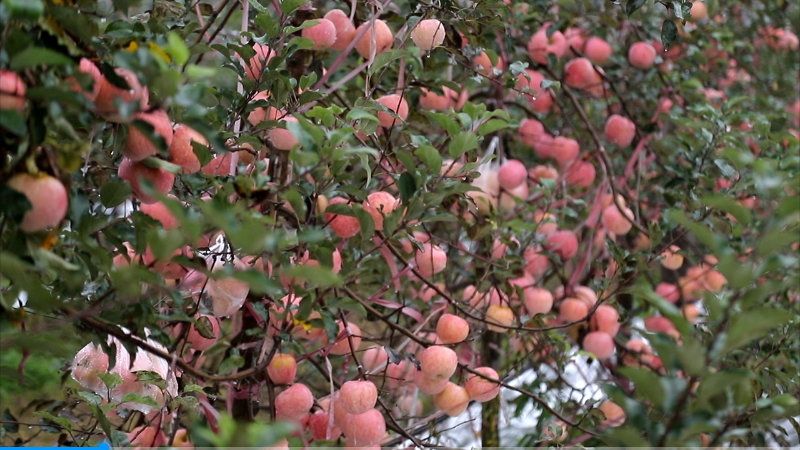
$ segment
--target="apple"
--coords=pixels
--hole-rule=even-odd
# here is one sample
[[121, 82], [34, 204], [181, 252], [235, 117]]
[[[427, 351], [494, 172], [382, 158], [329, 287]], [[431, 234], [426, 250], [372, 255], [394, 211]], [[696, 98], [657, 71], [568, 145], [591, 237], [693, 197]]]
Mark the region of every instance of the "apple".
[[104, 76], [101, 80], [101, 86], [95, 99], [95, 109], [97, 113], [103, 116], [109, 121], [120, 123], [126, 120], [119, 112], [118, 104], [123, 103], [131, 103], [138, 102], [138, 110], [141, 111], [146, 109], [149, 103], [149, 92], [146, 86], [141, 84], [136, 74], [124, 68], [116, 68], [115, 72], [127, 84], [128, 88], [121, 88], [112, 84]]
[[67, 190], [61, 181], [50, 175], [33, 176], [26, 173], [21, 173], [9, 178], [7, 186], [25, 195], [32, 208], [25, 213], [20, 224], [21, 230], [27, 233], [33, 233], [57, 226], [63, 220], [66, 215], [69, 203]]
[[302, 37], [307, 38], [313, 41], [313, 45], [312, 50], [323, 50], [331, 47], [337, 41], [337, 29], [333, 22], [325, 18], [320, 19], [315, 19], [317, 24], [302, 30], [301, 35]]
[[[140, 161], [148, 157], [156, 155], [158, 150], [155, 144], [132, 124], [128, 128], [128, 135], [122, 150], [123, 155], [132, 161]], [[140, 120], [152, 125], [157, 135], [160, 135], [165, 141], [168, 148], [173, 140], [173, 128], [168, 115], [164, 110], [158, 109], [150, 112], [141, 112], [134, 114], [133, 119]]]
[[23, 112], [25, 107], [26, 101], [25, 95], [26, 91], [25, 84], [20, 76], [13, 72], [5, 70], [0, 70], [0, 110], [15, 110], [19, 112]]
[[294, 419], [299, 419], [310, 411], [314, 403], [314, 398], [309, 388], [305, 385], [300, 383], [296, 383], [283, 391], [275, 397], [274, 402], [276, 413], [283, 417]]
[[345, 50], [356, 36], [356, 28], [353, 24], [348, 15], [339, 9], [331, 9], [324, 15], [324, 19], [328, 20], [334, 25], [336, 32], [336, 39], [330, 47], [332, 50], [341, 51]]
[[342, 407], [347, 413], [356, 415], [364, 413], [374, 408], [378, 397], [378, 390], [374, 383], [370, 381], [347, 381], [341, 387], [339, 394], [339, 399], [342, 403]]
[[641, 69], [650, 69], [654, 64], [657, 53], [655, 48], [651, 44], [644, 42], [636, 42], [629, 48], [628, 57], [630, 63], [635, 67]]
[[567, 40], [561, 31], [555, 31], [548, 37], [549, 28], [553, 26], [552, 22], [547, 22], [535, 33], [531, 37], [527, 45], [528, 53], [532, 60], [540, 64], [548, 65], [547, 55], [552, 54], [558, 59], [565, 55], [567, 48]]
[[358, 41], [355, 46], [356, 50], [363, 58], [368, 59], [373, 58], [373, 52], [375, 56], [391, 49], [394, 37], [392, 31], [384, 20], [377, 19], [373, 21], [367, 21], [361, 24], [356, 30], [356, 34], [360, 34], [365, 29], [367, 30]]
[[412, 30], [410, 35], [412, 40], [418, 47], [424, 51], [429, 51], [436, 47], [440, 46], [444, 41], [446, 33], [443, 25], [438, 19], [424, 19], [419, 22]]
[[596, 64], [603, 64], [608, 61], [613, 52], [611, 45], [604, 39], [594, 36], [586, 40], [584, 46], [584, 55], [591, 61]]
[[279, 385], [292, 383], [296, 377], [297, 371], [297, 363], [293, 355], [287, 354], [275, 354], [267, 367], [267, 373], [269, 377], [274, 383]]

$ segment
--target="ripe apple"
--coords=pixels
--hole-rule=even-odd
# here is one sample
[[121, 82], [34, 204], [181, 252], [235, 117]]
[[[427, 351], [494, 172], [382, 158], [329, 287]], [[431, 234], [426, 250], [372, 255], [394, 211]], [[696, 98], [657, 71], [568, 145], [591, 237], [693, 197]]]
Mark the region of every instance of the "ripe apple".
[[613, 49], [609, 43], [600, 37], [593, 36], [586, 40], [584, 46], [584, 55], [595, 64], [603, 64], [608, 61], [608, 60], [613, 53]]
[[389, 94], [377, 100], [379, 103], [394, 113], [402, 120], [399, 121], [393, 116], [383, 111], [378, 111], [378, 118], [381, 126], [385, 128], [390, 128], [401, 125], [408, 118], [409, 110], [408, 104], [404, 96], [397, 94]]
[[347, 415], [343, 429], [349, 445], [352, 444], [361, 446], [377, 444], [383, 439], [386, 432], [386, 424], [383, 415], [376, 409], [372, 409], [359, 415]]
[[26, 100], [25, 96], [26, 90], [24, 83], [21, 77], [13, 72], [5, 70], [0, 70], [0, 110], [17, 110], [19, 113], [24, 111]]
[[[269, 139], [270, 141], [276, 149], [288, 151], [293, 149], [293, 148], [301, 143], [289, 129], [275, 127], [269, 131]], [[288, 115], [279, 120], [282, 122], [292, 122], [296, 123], [297, 119], [292, 116]]]
[[274, 405], [277, 414], [284, 417], [294, 419], [299, 419], [310, 411], [313, 406], [314, 402], [313, 394], [307, 386], [297, 382], [276, 396], [274, 401]]
[[331, 47], [337, 41], [337, 32], [336, 27], [333, 22], [325, 18], [320, 19], [315, 19], [317, 24], [302, 30], [301, 36], [312, 40], [314, 44], [313, 45], [312, 50], [323, 50]]
[[[132, 124], [128, 128], [128, 135], [124, 146], [122, 152], [126, 157], [132, 161], [140, 161], [150, 156], [156, 155], [158, 150], [155, 144]], [[168, 148], [173, 140], [173, 129], [168, 115], [164, 110], [160, 109], [149, 112], [141, 112], [134, 114], [133, 120], [141, 120], [153, 126], [156, 134], [161, 136], [165, 141]]]
[[156, 168], [148, 166], [142, 162], [134, 162], [127, 158], [123, 158], [118, 169], [118, 176], [130, 183], [134, 193], [142, 203], [156, 203], [158, 199], [148, 194], [144, 193], [141, 183], [142, 180], [146, 180], [152, 184], [156, 192], [166, 195], [172, 188], [175, 178], [173, 174], [161, 168]]
[[623, 409], [615, 403], [609, 400], [606, 400], [598, 407], [605, 417], [602, 423], [603, 426], [608, 427], [617, 427], [622, 425], [625, 421], [626, 415]]
[[597, 359], [602, 360], [609, 358], [614, 353], [614, 342], [611, 335], [602, 331], [594, 331], [589, 333], [584, 337], [583, 344], [583, 349], [588, 352], [593, 354]]
[[[336, 235], [342, 238], [349, 238], [356, 235], [360, 230], [360, 223], [356, 217], [330, 213], [326, 213], [325, 218], [328, 225]], [[339, 197], [329, 200], [329, 205], [341, 204], [345, 204], [349, 203], [346, 199]]]
[[464, 319], [453, 314], [444, 314], [438, 320], [436, 328], [437, 333], [443, 344], [453, 344], [461, 342], [465, 340], [469, 334], [469, 323]]
[[399, 205], [401, 202], [388, 192], [379, 191], [369, 194], [367, 198], [362, 204], [363, 208], [371, 215], [374, 223], [375, 230], [379, 231], [383, 231], [384, 216], [392, 213]]
[[473, 59], [473, 64], [478, 71], [480, 73], [487, 77], [494, 77], [494, 71], [495, 69], [501, 72], [503, 71], [505, 67], [504, 62], [501, 57], [497, 56], [497, 64], [492, 66], [491, 59], [485, 51]]
[[469, 404], [470, 396], [465, 388], [449, 381], [443, 391], [435, 395], [434, 400], [434, 405], [450, 417], [456, 417], [460, 415], [465, 411]]
[[613, 113], [608, 119], [605, 126], [605, 131], [606, 139], [620, 147], [625, 147], [629, 146], [635, 137], [636, 131], [636, 126], [630, 119]]
[[292, 383], [296, 377], [297, 369], [297, 363], [293, 355], [287, 354], [278, 354], [273, 356], [273, 358], [267, 366], [267, 374], [274, 383], [279, 385]]
[[449, 379], [455, 373], [458, 362], [457, 354], [452, 349], [438, 345], [434, 345], [427, 348], [423, 351], [420, 357], [420, 369], [422, 374], [428, 378], [436, 381]]
[[342, 407], [347, 413], [356, 415], [364, 413], [374, 408], [377, 401], [378, 391], [374, 383], [370, 381], [347, 381], [341, 387], [339, 394], [339, 399], [342, 403]]
[[440, 272], [443, 271], [447, 264], [447, 256], [444, 250], [439, 247], [428, 242], [422, 244], [422, 249], [418, 249], [415, 254], [415, 262], [420, 273], [424, 276], [431, 276]]
[[25, 195], [32, 208], [25, 213], [20, 224], [20, 229], [28, 234], [57, 226], [65, 218], [68, 207], [68, 194], [64, 185], [57, 179], [49, 175], [34, 176], [26, 173], [19, 173], [7, 181], [9, 187]]
[[549, 112], [554, 102], [552, 95], [549, 89], [543, 89], [541, 86], [546, 77], [543, 74], [535, 70], [527, 69], [526, 72], [530, 80], [522, 74], [518, 75], [515, 88], [521, 91], [526, 87], [529, 87], [530, 92], [524, 94], [533, 110], [540, 113], [545, 113]]
[[276, 52], [266, 45], [255, 43], [253, 47], [255, 54], [245, 65], [245, 71], [248, 78], [252, 80], [257, 80], [261, 78], [262, 73], [273, 57], [276, 56]]
[[[500, 385], [494, 382], [488, 380], [475, 374], [470, 374], [467, 378], [465, 387], [471, 399], [483, 403], [493, 399], [500, 393]], [[489, 378], [499, 380], [500, 378], [495, 370], [489, 367], [478, 367], [475, 371]]]
[[110, 83], [105, 77], [101, 79], [101, 86], [95, 100], [95, 109], [97, 113], [103, 116], [110, 121], [120, 123], [126, 119], [119, 113], [117, 104], [122, 103], [131, 103], [138, 102], [138, 110], [145, 110], [149, 103], [149, 92], [146, 86], [142, 86], [136, 74], [124, 68], [115, 68], [116, 74], [122, 78], [128, 86], [126, 90]]
[[577, 255], [579, 242], [577, 238], [573, 232], [568, 230], [563, 230], [561, 231], [557, 231], [547, 236], [546, 241], [544, 245], [546, 250], [554, 253], [563, 259], [569, 259]]
[[175, 128], [171, 144], [168, 149], [172, 163], [179, 165], [183, 168], [183, 172], [188, 174], [198, 172], [201, 168], [200, 162], [194, 151], [192, 142], [196, 142], [204, 146], [208, 146], [207, 140], [199, 133], [185, 124], [178, 124]]
[[362, 30], [366, 29], [366, 31], [358, 41], [355, 46], [356, 50], [363, 58], [368, 59], [372, 58], [373, 51], [375, 56], [389, 50], [392, 46], [394, 37], [391, 30], [384, 20], [375, 19], [373, 28], [372, 21], [367, 21], [361, 24], [356, 30], [356, 34], [360, 34]]
[[330, 48], [337, 51], [342, 51], [346, 49], [352, 41], [356, 35], [356, 28], [353, 24], [348, 15], [339, 9], [332, 9], [325, 14], [324, 18], [330, 21], [334, 26], [336, 30], [336, 39]]
[[654, 64], [657, 53], [655, 48], [650, 44], [646, 42], [636, 42], [629, 48], [628, 57], [630, 63], [635, 67], [643, 70], [651, 68]]
[[486, 313], [487, 328], [492, 331], [500, 333], [504, 333], [508, 332], [508, 327], [513, 325], [515, 318], [513, 310], [509, 306], [501, 304], [495, 304], [488, 307]]
[[440, 46], [444, 41], [446, 33], [443, 25], [438, 19], [425, 19], [420, 21], [417, 25], [411, 32], [411, 38], [415, 44], [424, 51], [429, 51], [434, 48]]
[[555, 31], [548, 37], [548, 30], [553, 24], [547, 21], [530, 39], [527, 47], [529, 56], [536, 62], [544, 65], [548, 64], [547, 57], [548, 54], [553, 54], [557, 59], [563, 57], [567, 49], [567, 40], [561, 31]]

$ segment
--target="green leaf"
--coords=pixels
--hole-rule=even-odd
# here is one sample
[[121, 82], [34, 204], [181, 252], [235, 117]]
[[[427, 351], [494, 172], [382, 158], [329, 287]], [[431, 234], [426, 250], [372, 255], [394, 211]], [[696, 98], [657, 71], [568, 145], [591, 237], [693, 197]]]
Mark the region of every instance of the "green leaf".
[[67, 271], [78, 271], [80, 267], [68, 261], [55, 253], [40, 246], [34, 246], [30, 245], [29, 248], [31, 255], [38, 263], [52, 269]]
[[432, 175], [438, 174], [440, 172], [442, 165], [442, 158], [439, 152], [435, 147], [428, 145], [424, 145], [415, 150], [414, 154], [429, 168]]
[[132, 193], [131, 185], [127, 182], [119, 180], [111, 181], [103, 185], [100, 191], [100, 198], [102, 205], [109, 209], [117, 206], [124, 202]]
[[232, 355], [221, 363], [218, 369], [220, 375], [227, 375], [233, 372], [233, 370], [243, 367], [245, 362], [244, 358], [241, 355], [235, 354]]
[[18, 136], [23, 136], [27, 134], [27, 125], [22, 114], [16, 110], [12, 109], [2, 109], [0, 112], [0, 127]]
[[697, 222], [689, 218], [683, 210], [673, 209], [666, 212], [665, 216], [674, 222], [683, 226], [711, 249], [714, 253], [718, 252], [721, 246], [725, 244], [725, 239], [711, 231], [705, 224]]
[[661, 39], [665, 52], [674, 43], [678, 35], [678, 31], [677, 27], [674, 22], [670, 19], [665, 19], [662, 25], [661, 34]]
[[402, 203], [407, 204], [415, 194], [417, 190], [416, 183], [413, 176], [409, 172], [405, 172], [401, 174], [401, 175], [397, 183], [399, 188]]
[[326, 127], [332, 127], [335, 122], [335, 116], [331, 109], [332, 108], [328, 108], [320, 106], [316, 106], [305, 114], [306, 117], [319, 119]]
[[151, 371], [142, 370], [133, 372], [137, 376], [137, 381], [142, 383], [155, 385], [156, 386], [163, 390], [166, 388], [166, 381], [158, 373]]
[[640, 368], [634, 367], [622, 366], [618, 368], [619, 373], [631, 380], [634, 384], [635, 391], [640, 398], [646, 401], [652, 402], [657, 407], [663, 405], [665, 394], [663, 388], [660, 383], [660, 376], [649, 369]]
[[756, 269], [750, 261], [740, 262], [738, 258], [735, 254], [730, 253], [725, 255], [720, 258], [717, 268], [722, 275], [727, 279], [728, 286], [735, 289], [740, 289], [750, 286], [757, 276]]
[[46, 65], [48, 66], [69, 65], [76, 64], [73, 60], [67, 56], [58, 52], [42, 47], [30, 47], [17, 54], [12, 58], [9, 66], [13, 70], [18, 70]]
[[719, 194], [715, 194], [704, 197], [701, 202], [706, 205], [720, 210], [724, 212], [729, 213], [734, 216], [741, 226], [747, 226], [752, 221], [752, 215], [751, 211], [730, 197]]
[[[800, 232], [795, 225], [785, 230], [776, 229], [769, 232], [758, 241], [756, 249], [758, 254], [762, 256], [767, 256], [779, 251], [783, 251], [800, 240]], [[792, 200], [796, 202], [796, 198]]]
[[118, 385], [122, 384], [122, 379], [120, 375], [116, 373], [98, 373], [98, 377], [102, 380], [106, 387], [110, 390], [114, 389]]
[[307, 3], [306, 0], [283, 0], [280, 5], [281, 11], [287, 15], [291, 14], [299, 8]]
[[205, 393], [204, 388], [198, 385], [194, 384], [191, 384], [184, 387], [183, 390], [184, 393], [195, 392], [201, 392]]
[[259, 0], [250, 0], [250, 4], [256, 11], [260, 13], [269, 14], [269, 12], [268, 8], [262, 5], [261, 4]]
[[159, 168], [171, 173], [178, 173], [182, 170], [181, 166], [174, 164], [162, 159], [154, 157], [149, 157], [142, 160], [142, 163], [149, 167], [154, 168]]
[[367, 317], [367, 312], [364, 306], [352, 299], [348, 298], [335, 298], [327, 303], [327, 307], [332, 308], [338, 308], [346, 311], [355, 313], [361, 317]]
[[83, 399], [88, 403], [94, 405], [98, 405], [98, 406], [102, 403], [103, 399], [102, 397], [96, 394], [88, 392], [82, 391], [76, 394]]
[[478, 148], [478, 139], [474, 132], [467, 131], [461, 133], [454, 137], [450, 144], [449, 143], [448, 151], [451, 157], [457, 158], [467, 152]]
[[302, 265], [304, 266], [293, 266], [284, 270], [281, 275], [288, 277], [306, 280], [311, 287], [325, 288], [328, 287], [337, 287], [342, 285], [343, 281], [341, 277], [328, 268], [317, 266]]
[[14, 19], [34, 21], [41, 17], [44, 12], [44, 3], [40, 0], [4, 0], [3, 2], [9, 12], [10, 18]]
[[168, 44], [165, 48], [165, 50], [177, 64], [182, 65], [188, 61], [190, 54], [189, 50], [185, 42], [177, 32], [170, 32], [167, 37], [168, 39]]
[[265, 33], [266, 37], [270, 38], [274, 37], [278, 35], [280, 31], [280, 24], [277, 20], [272, 17], [272, 13], [268, 12], [261, 12], [255, 17], [254, 23]]
[[786, 325], [795, 317], [791, 312], [764, 306], [740, 312], [732, 316], [730, 320], [730, 325], [725, 333], [719, 337], [719, 341], [723, 344], [722, 349], [718, 354], [725, 354], [733, 350], [743, 346], [766, 335], [772, 329]]
[[733, 368], [724, 370], [711, 374], [704, 378], [697, 389], [697, 393], [699, 400], [705, 402], [718, 394], [723, 392], [730, 387], [748, 380], [752, 378], [753, 374], [746, 370]]
[[17, 433], [19, 429], [19, 424], [17, 419], [13, 416], [8, 408], [3, 409], [2, 420], [3, 420], [2, 429], [6, 432], [13, 433]]
[[154, 398], [148, 397], [135, 393], [128, 393], [122, 398], [121, 403], [132, 402], [150, 406], [158, 409], [158, 404]]
[[695, 376], [699, 375], [705, 370], [704, 358], [699, 356], [704, 354], [705, 350], [700, 342], [693, 335], [684, 335], [682, 338], [683, 344], [675, 348], [677, 358], [683, 369], [688, 375]]
[[37, 411], [32, 414], [36, 417], [40, 417], [44, 420], [54, 423], [58, 425], [62, 428], [70, 432], [72, 431], [72, 424], [67, 418], [57, 417], [47, 412], [43, 411]]
[[359, 222], [362, 235], [365, 239], [371, 239], [374, 233], [375, 226], [373, 217], [359, 204], [356, 204], [354, 207], [355, 212]]
[[507, 128], [509, 125], [508, 121], [497, 119], [491, 119], [486, 122], [482, 123], [478, 128], [478, 133], [481, 137], [499, 130]]
[[[376, 73], [391, 62], [406, 56], [413, 57], [413, 54], [406, 50], [398, 49], [393, 49], [377, 55], [368, 70], [368, 74], [371, 76]], [[369, 38], [369, 30], [367, 36], [364, 38]]]
[[681, 1], [675, 0], [673, 0], [672, 5], [673, 14], [674, 14], [676, 18], [682, 21], [684, 20], [683, 11], [682, 7], [681, 6]]
[[10, 187], [6, 184], [2, 184], [0, 187], [0, 211], [5, 216], [16, 222], [20, 222], [24, 216], [26, 212], [32, 209], [32, 206], [26, 195]]
[[448, 114], [432, 112], [426, 112], [435, 122], [441, 126], [446, 130], [448, 135], [454, 136], [458, 134], [461, 129], [458, 123]]

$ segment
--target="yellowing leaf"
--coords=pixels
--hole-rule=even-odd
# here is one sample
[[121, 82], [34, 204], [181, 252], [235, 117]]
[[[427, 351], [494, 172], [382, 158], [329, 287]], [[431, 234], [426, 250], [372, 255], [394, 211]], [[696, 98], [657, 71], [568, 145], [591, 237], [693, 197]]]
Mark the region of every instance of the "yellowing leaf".
[[293, 318], [293, 322], [295, 326], [302, 326], [305, 331], [309, 332], [313, 327], [310, 322], [304, 320], [300, 320], [295, 318]]

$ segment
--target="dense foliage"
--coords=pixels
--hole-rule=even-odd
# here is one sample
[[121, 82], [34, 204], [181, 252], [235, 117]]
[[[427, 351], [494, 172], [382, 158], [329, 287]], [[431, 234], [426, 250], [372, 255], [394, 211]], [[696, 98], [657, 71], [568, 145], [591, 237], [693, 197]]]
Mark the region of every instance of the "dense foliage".
[[209, 0], [4, 0], [0, 5], [0, 436], [1, 445], [93, 445], [105, 438], [115, 446], [209, 446], [588, 445], [646, 446], [797, 445], [800, 441], [800, 269], [800, 130], [798, 4], [787, 0], [735, 2], [552, 0], [405, 1]]

